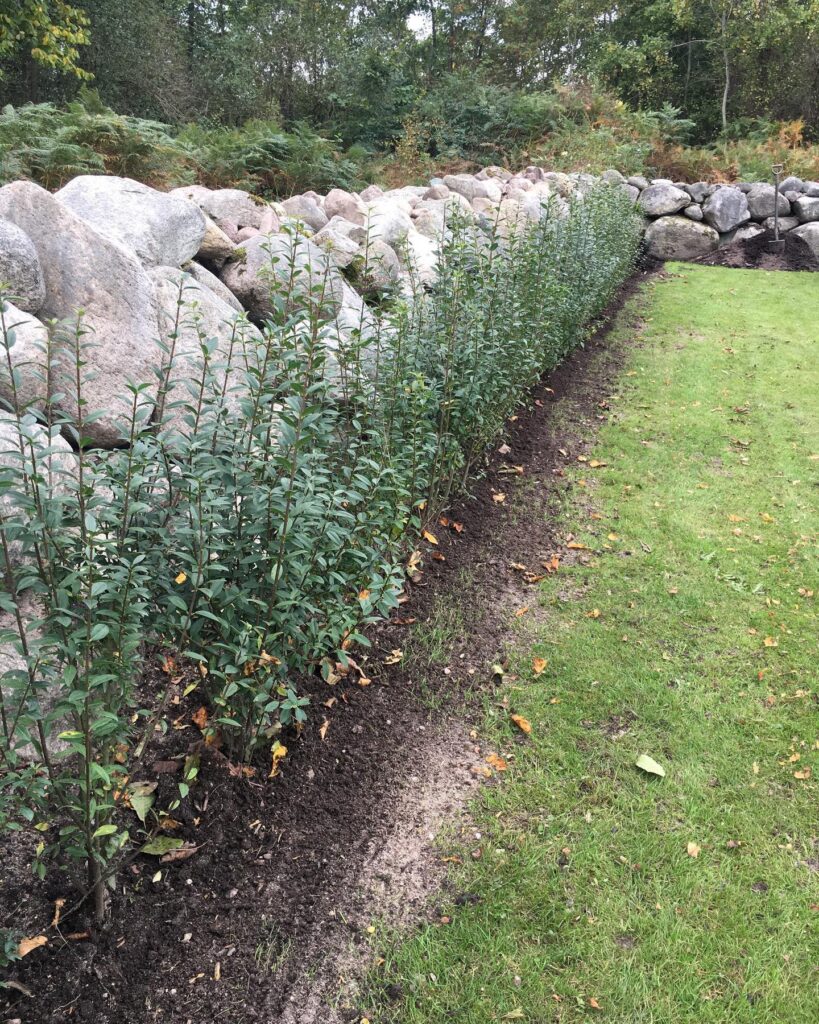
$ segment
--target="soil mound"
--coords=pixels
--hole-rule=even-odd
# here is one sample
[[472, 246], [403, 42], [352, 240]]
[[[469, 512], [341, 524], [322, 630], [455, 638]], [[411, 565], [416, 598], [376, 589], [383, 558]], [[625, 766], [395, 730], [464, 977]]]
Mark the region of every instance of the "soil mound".
[[789, 234], [785, 235], [785, 251], [781, 253], [769, 252], [769, 243], [775, 238], [772, 229], [752, 237], [720, 248], [694, 262], [706, 265], [774, 271], [819, 271], [819, 261], [805, 241], [797, 236]]

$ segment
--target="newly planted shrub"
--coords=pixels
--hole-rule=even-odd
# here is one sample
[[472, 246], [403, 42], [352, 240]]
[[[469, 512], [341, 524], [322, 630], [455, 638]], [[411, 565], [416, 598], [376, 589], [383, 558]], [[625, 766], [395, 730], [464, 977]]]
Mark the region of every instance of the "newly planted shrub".
[[[123, 783], [136, 770], [152, 731], [168, 727], [157, 708], [140, 708], [139, 674], [151, 648], [193, 664], [207, 717], [197, 721], [209, 740], [235, 761], [269, 757], [273, 773], [283, 754], [282, 730], [302, 726], [308, 711], [301, 681], [318, 671], [330, 682], [352, 662], [364, 673], [365, 626], [395, 608], [404, 581], [403, 560], [419, 531], [483, 465], [481, 460], [533, 383], [584, 338], [584, 331], [631, 269], [639, 231], [638, 219], [621, 190], [603, 187], [567, 205], [547, 204], [539, 222], [499, 223], [487, 233], [455, 218], [444, 231], [436, 283], [427, 291], [412, 272], [413, 295], [394, 299], [377, 323], [363, 313], [358, 324], [339, 319], [330, 264], [304, 268], [297, 234], [271, 258], [269, 316], [259, 332], [241, 316], [215, 338], [181, 280], [175, 319], [155, 381], [134, 384], [120, 450], [92, 452], [84, 431], [96, 414], [82, 398], [88, 345], [81, 322], [46, 341], [41, 365], [69, 367], [79, 403], [69, 423], [57, 395], [29, 408], [22, 401], [12, 319], [2, 314], [3, 391], [11, 410], [3, 420], [0, 485], [3, 641], [16, 663], [0, 680], [0, 824], [37, 830], [39, 874], [51, 853], [85, 860], [98, 917], [105, 916], [105, 892], [123, 850], [155, 832], [151, 796]], [[184, 798], [197, 773], [192, 759], [178, 788]]]

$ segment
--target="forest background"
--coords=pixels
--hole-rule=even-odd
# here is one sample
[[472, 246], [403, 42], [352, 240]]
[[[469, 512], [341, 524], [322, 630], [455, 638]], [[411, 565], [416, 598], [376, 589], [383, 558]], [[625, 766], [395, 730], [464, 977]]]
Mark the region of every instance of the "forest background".
[[126, 173], [160, 185], [192, 181], [240, 185], [270, 195], [379, 181], [404, 184], [443, 170], [474, 169], [481, 165], [538, 163], [562, 170], [645, 172], [676, 178], [768, 178], [774, 161], [805, 177], [819, 177], [819, 0], [506, 0], [81, 0], [0, 0], [0, 174], [0, 178], [31, 177], [53, 186], [86, 169]]

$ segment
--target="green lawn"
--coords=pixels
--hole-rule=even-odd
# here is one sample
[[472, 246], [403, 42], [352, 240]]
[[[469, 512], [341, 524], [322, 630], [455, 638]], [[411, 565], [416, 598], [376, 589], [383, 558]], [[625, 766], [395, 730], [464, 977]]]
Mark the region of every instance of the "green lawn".
[[[541, 585], [540, 608], [517, 621], [508, 679], [488, 703], [483, 735], [509, 762], [498, 783], [485, 787], [474, 811], [479, 840], [446, 849], [464, 859], [452, 869], [455, 887], [480, 899], [445, 911], [452, 923], [431, 926], [385, 953], [384, 981], [402, 986], [402, 1000], [370, 1013], [370, 1020], [416, 1024], [610, 1020], [623, 1024], [814, 1024], [819, 1018], [819, 577], [819, 275], [751, 272], [673, 265], [636, 300], [646, 318], [641, 340], [630, 350], [611, 414], [588, 456], [606, 465], [575, 464], [578, 482], [557, 529], [575, 534], [590, 549]], [[662, 779], [634, 767], [639, 754], [648, 754], [666, 769]], [[525, 740], [509, 720], [509, 711], [526, 716], [534, 729]], [[549, 659], [545, 672], [533, 674], [533, 658]]]

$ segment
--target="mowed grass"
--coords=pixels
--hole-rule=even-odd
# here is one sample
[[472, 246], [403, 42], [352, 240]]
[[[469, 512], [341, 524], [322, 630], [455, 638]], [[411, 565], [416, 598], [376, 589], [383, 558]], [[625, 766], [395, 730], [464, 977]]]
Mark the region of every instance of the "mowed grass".
[[[637, 300], [646, 322], [589, 458], [606, 464], [576, 463], [573, 493], [557, 529], [589, 547], [542, 584], [538, 606], [520, 619], [507, 680], [488, 704], [482, 737], [509, 763], [476, 803], [473, 831], [442, 852], [462, 859], [453, 866], [454, 891], [470, 895], [442, 908], [450, 923], [436, 924], [385, 953], [384, 981], [400, 987], [369, 1018], [413, 1024], [611, 1020], [623, 1024], [803, 1024], [819, 1021], [819, 556], [819, 275], [753, 272], [674, 265]], [[664, 779], [634, 767], [639, 754], [648, 754], [665, 768]], [[509, 721], [512, 713], [528, 718], [533, 731], [526, 737]], [[535, 676], [534, 658], [549, 659], [545, 671]]]

